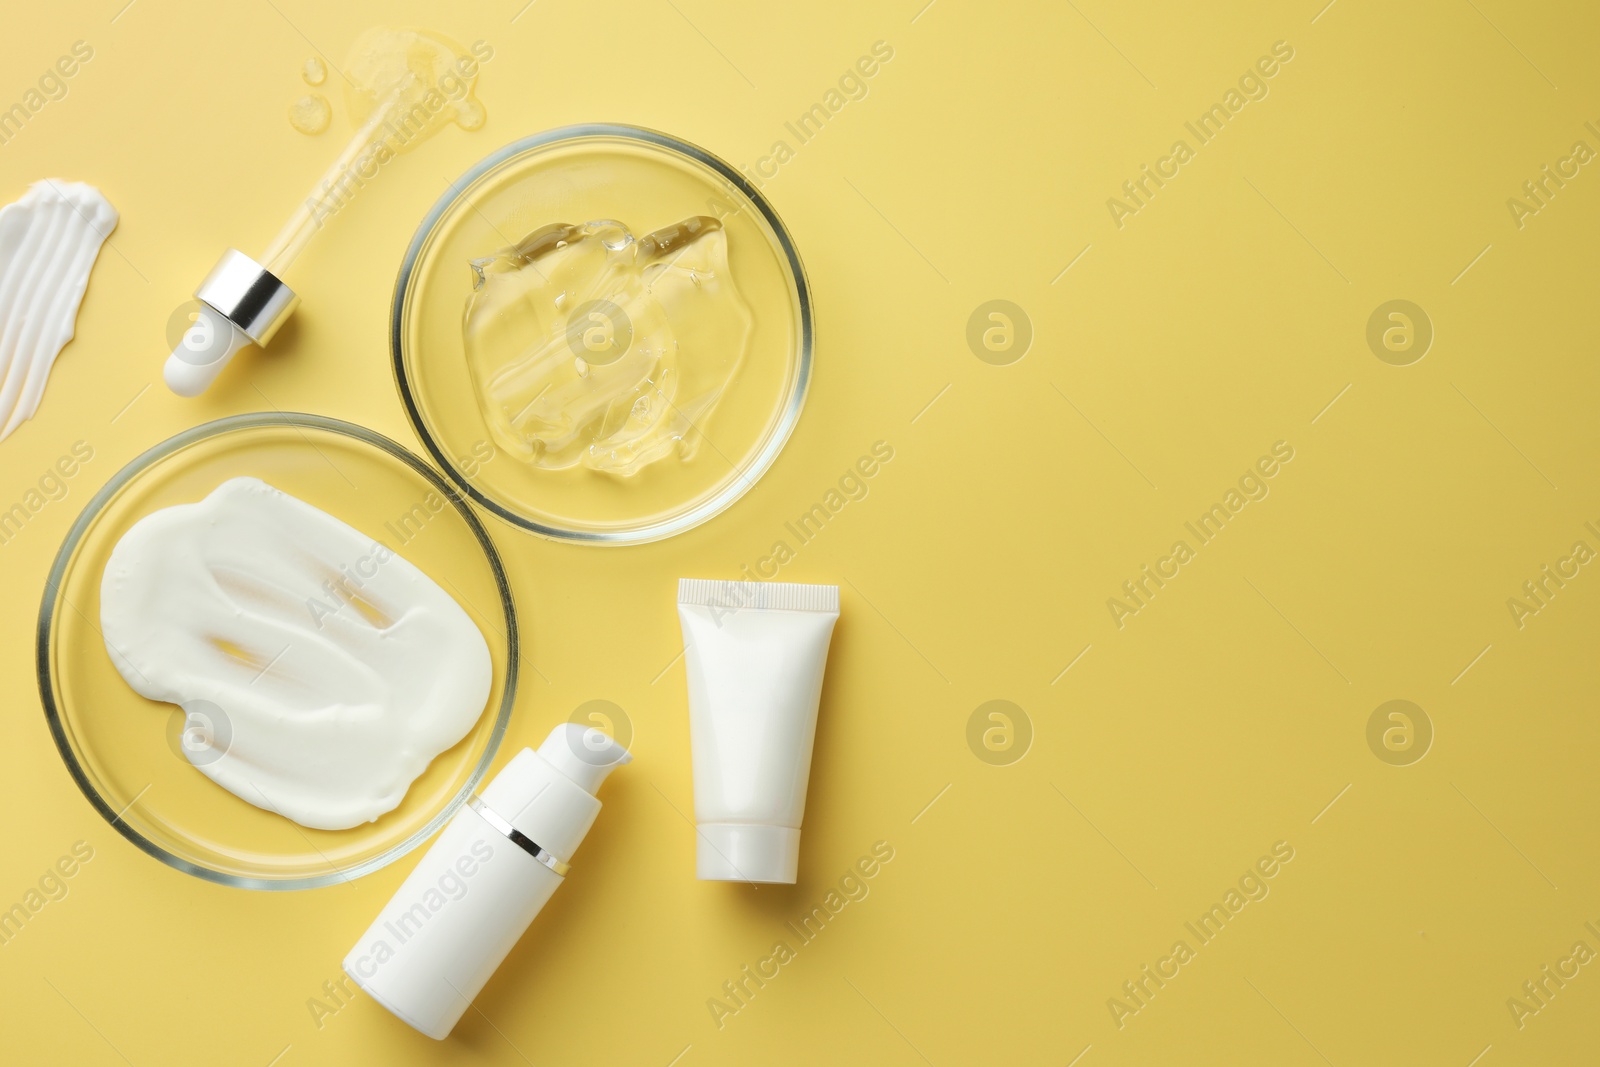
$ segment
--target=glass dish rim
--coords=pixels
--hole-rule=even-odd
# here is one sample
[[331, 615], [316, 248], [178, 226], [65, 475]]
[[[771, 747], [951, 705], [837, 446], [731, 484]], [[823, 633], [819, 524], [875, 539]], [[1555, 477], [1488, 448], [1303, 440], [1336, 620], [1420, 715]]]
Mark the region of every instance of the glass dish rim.
[[[399, 443], [366, 427], [331, 417], [300, 412], [254, 412], [223, 417], [192, 427], [151, 446], [124, 465], [86, 504], [67, 533], [47, 575], [36, 630], [36, 673], [45, 715], [56, 747], [73, 779], [93, 808], [118, 832], [145, 853], [174, 868], [207, 881], [239, 888], [272, 891], [311, 889], [352, 881], [400, 859], [435, 834], [463, 805], [486, 774], [507, 731], [517, 689], [520, 660], [519, 634], [513, 595], [499, 554], [477, 514], [439, 473]], [[194, 444], [245, 429], [285, 426], [326, 431], [346, 436], [379, 449], [423, 476], [460, 514], [476, 538], [494, 576], [506, 625], [507, 668], [503, 694], [485, 750], [460, 790], [421, 829], [377, 855], [347, 867], [334, 867], [329, 873], [289, 878], [261, 878], [218, 871], [172, 854], [135, 830], [103, 797], [78, 761], [61, 718], [51, 667], [51, 633], [66, 571], [89, 528], [99, 519], [107, 502], [152, 466]]]
[[[809, 280], [790, 233], [768, 201], [737, 169], [701, 147], [653, 129], [628, 124], [588, 123], [557, 127], [510, 142], [473, 165], [442, 194], [425, 215], [408, 246], [395, 285], [390, 314], [391, 363], [406, 416], [431, 457], [458, 488], [481, 507], [514, 526], [555, 541], [584, 544], [635, 545], [666, 539], [709, 521], [742, 497], [770, 468], [791, 437], [808, 394], [813, 365], [814, 315]], [[746, 469], [738, 472], [708, 500], [676, 517], [642, 526], [613, 530], [577, 530], [537, 521], [499, 503], [477, 488], [449, 457], [425, 421], [406, 372], [403, 348], [403, 322], [417, 261], [445, 214], [455, 207], [485, 175], [524, 154], [559, 143], [592, 137], [612, 137], [631, 140], [676, 152], [708, 168], [728, 182], [754, 205], [776, 238], [796, 294], [800, 320], [800, 336], [796, 376], [774, 430]]]

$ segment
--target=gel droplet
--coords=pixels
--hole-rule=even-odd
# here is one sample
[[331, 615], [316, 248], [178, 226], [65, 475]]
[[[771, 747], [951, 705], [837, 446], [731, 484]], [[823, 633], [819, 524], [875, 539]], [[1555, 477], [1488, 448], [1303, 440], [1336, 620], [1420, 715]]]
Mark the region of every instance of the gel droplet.
[[322, 59], [318, 57], [312, 57], [305, 61], [302, 68], [302, 76], [307, 85], [317, 86], [322, 85], [326, 77], [326, 67]]
[[625, 249], [634, 241], [634, 237], [629, 230], [617, 223], [602, 220], [589, 225], [596, 227], [596, 232], [606, 249], [615, 252]]
[[320, 95], [313, 93], [302, 97], [289, 107], [289, 122], [299, 132], [310, 135], [320, 134], [328, 128], [331, 118], [331, 107], [327, 99]]
[[463, 130], [472, 131], [481, 128], [486, 120], [486, 110], [483, 104], [474, 97], [468, 96], [458, 102], [455, 108], [456, 122]]

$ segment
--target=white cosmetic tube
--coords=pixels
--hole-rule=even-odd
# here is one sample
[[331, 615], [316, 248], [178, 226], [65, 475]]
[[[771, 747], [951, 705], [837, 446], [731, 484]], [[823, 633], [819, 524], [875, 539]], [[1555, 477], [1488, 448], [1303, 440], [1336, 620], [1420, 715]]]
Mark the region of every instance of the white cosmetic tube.
[[838, 586], [682, 579], [678, 599], [688, 682], [699, 879], [794, 884], [797, 876], [799, 844], [826, 657], [839, 609]]

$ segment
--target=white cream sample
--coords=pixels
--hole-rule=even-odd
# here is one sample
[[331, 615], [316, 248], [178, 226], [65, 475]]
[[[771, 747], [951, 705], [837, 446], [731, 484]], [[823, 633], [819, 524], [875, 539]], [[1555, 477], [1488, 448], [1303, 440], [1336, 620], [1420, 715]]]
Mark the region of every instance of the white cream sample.
[[308, 827], [338, 830], [369, 822], [395, 808], [432, 759], [461, 740], [482, 714], [493, 682], [487, 642], [461, 607], [426, 575], [391, 550], [320, 510], [255, 478], [233, 478], [198, 502], [158, 510], [133, 525], [117, 543], [103, 576], [100, 605], [103, 635], [114, 665], [133, 688], [148, 698], [181, 705], [187, 714], [184, 753], [204, 774], [239, 797]]
[[35, 414], [56, 356], [74, 335], [76, 316], [101, 246], [120, 220], [117, 212], [99, 191], [87, 184], [45, 180], [35, 183], [21, 199], [0, 209], [0, 441]]

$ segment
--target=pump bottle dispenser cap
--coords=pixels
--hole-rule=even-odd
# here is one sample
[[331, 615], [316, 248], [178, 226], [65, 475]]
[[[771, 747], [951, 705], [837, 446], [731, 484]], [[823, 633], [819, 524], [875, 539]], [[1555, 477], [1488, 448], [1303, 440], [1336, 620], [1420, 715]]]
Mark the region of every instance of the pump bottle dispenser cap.
[[569, 722], [555, 728], [538, 750], [538, 754], [555, 768], [593, 795], [615, 767], [632, 761], [633, 756], [614, 739], [600, 730]]

